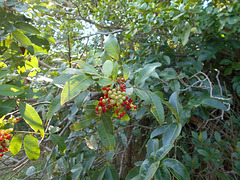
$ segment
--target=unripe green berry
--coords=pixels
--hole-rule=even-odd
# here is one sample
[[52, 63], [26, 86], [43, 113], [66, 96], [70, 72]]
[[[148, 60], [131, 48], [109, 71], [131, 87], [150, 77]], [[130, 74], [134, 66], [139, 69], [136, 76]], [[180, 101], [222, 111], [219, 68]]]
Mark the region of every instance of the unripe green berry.
[[116, 96], [112, 94], [110, 97], [112, 99], [116, 98], [114, 97]]
[[121, 105], [121, 103], [119, 102], [117, 102], [117, 106], [120, 107]]
[[110, 95], [113, 93], [110, 89], [108, 92], [109, 96]]
[[113, 106], [116, 102], [116, 100], [111, 99], [110, 102]]

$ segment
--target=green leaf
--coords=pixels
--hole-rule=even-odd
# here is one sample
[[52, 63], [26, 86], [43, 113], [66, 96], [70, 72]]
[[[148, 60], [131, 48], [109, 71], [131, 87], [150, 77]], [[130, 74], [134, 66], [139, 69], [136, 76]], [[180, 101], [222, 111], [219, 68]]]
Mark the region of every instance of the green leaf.
[[106, 128], [106, 132], [110, 134], [114, 134], [113, 124], [112, 119], [111, 120], [112, 114], [110, 113], [102, 113], [101, 116], [101, 120], [103, 124], [104, 128], [105, 130]]
[[169, 56], [163, 55], [165, 56], [163, 56], [167, 63], [167, 65], [170, 65], [171, 60], [170, 60]]
[[58, 145], [59, 148], [62, 153], [65, 153], [66, 147], [66, 145], [62, 137], [58, 135], [54, 134], [51, 134], [50, 136], [54, 144], [54, 145]]
[[11, 140], [9, 148], [12, 154], [15, 155], [19, 152], [22, 146], [23, 135], [21, 134], [16, 134], [16, 136], [15, 134]]
[[78, 180], [81, 173], [83, 169], [83, 168], [82, 164], [75, 164], [72, 168], [71, 170], [72, 174], [72, 180]]
[[105, 147], [110, 148], [108, 149], [113, 149], [115, 145], [115, 136], [107, 132], [109, 131], [109, 130], [105, 128], [105, 127], [101, 121], [98, 126], [97, 131], [99, 135], [100, 139]]
[[50, 44], [48, 39], [39, 35], [33, 35], [29, 36], [29, 38], [33, 44], [37, 45], [38, 46], [47, 50], [47, 51], [50, 50]]
[[17, 28], [33, 34], [39, 34], [40, 32], [37, 28], [27, 23], [22, 22], [18, 22], [13, 25]]
[[181, 37], [183, 46], [185, 46], [187, 44], [191, 30], [191, 26], [187, 21], [185, 24], [185, 29], [184, 27], [183, 33]]
[[145, 159], [141, 165], [139, 172], [139, 178], [140, 180], [144, 180], [146, 176], [151, 165], [151, 161], [150, 163], [149, 159]]
[[95, 180], [103, 180], [104, 174], [106, 170], [106, 167], [104, 166], [100, 166], [100, 167], [96, 169], [93, 175], [92, 179]]
[[119, 66], [117, 62], [115, 62], [113, 66], [112, 75], [112, 79], [115, 81], [117, 79], [118, 75]]
[[85, 90], [94, 82], [91, 77], [84, 75], [75, 75], [69, 81], [68, 80], [64, 86], [61, 96], [61, 105], [63, 105], [63, 104], [76, 96], [81, 92]]
[[86, 62], [79, 60], [77, 61], [73, 61], [78, 64], [79, 64], [85, 73], [93, 75], [98, 75], [97, 71], [96, 70], [93, 66]]
[[228, 108], [221, 102], [217, 100], [213, 99], [205, 99], [202, 101], [202, 105], [206, 107], [211, 107], [224, 110], [225, 111], [227, 111]]
[[170, 144], [173, 144], [176, 139], [179, 135], [181, 131], [182, 127], [183, 126], [179, 123], [172, 123], [172, 125], [171, 123], [165, 131], [163, 135], [162, 140], [163, 146]]
[[39, 143], [38, 144], [38, 139], [33, 136], [29, 134], [27, 134], [24, 139], [24, 146], [25, 152], [27, 156], [30, 160], [35, 161], [39, 158], [40, 154]]
[[159, 148], [159, 140], [155, 138], [153, 139], [149, 139], [147, 145], [147, 155], [150, 156], [152, 152], [156, 152]]
[[166, 125], [159, 127], [152, 132], [150, 138], [153, 138], [164, 133], [168, 127], [169, 126]]
[[146, 101], [146, 102], [150, 104], [151, 102], [151, 100], [148, 92], [145, 91], [137, 88], [134, 88], [134, 91], [139, 98]]
[[0, 95], [3, 96], [17, 96], [25, 92], [24, 91], [24, 90], [16, 86], [12, 85], [0, 85]]
[[93, 114], [89, 114], [91, 115], [84, 115], [81, 117], [81, 121], [80, 122], [73, 125], [73, 129], [76, 131], [78, 131], [85, 128], [91, 124], [92, 122], [92, 118], [93, 120], [96, 116]]
[[8, 99], [6, 100], [0, 104], [0, 117], [4, 116], [6, 114], [11, 112], [16, 106], [16, 100], [14, 99]]
[[26, 47], [32, 45], [32, 44], [29, 38], [19, 31], [13, 31], [12, 34], [15, 39], [15, 40], [19, 41], [22, 45]]
[[168, 159], [163, 160], [163, 162], [162, 162], [171, 172], [178, 180], [190, 180], [190, 177], [188, 172], [182, 163], [181, 164], [178, 160], [174, 159], [166, 158]]
[[197, 149], [198, 153], [204, 156], [209, 157], [210, 155], [208, 152], [202, 149], [198, 149], [198, 151]]
[[17, 29], [8, 21], [4, 21], [4, 23], [2, 25], [7, 32], [11, 33], [15, 30]]
[[228, 23], [232, 25], [233, 24], [237, 23], [239, 19], [239, 17], [237, 16], [233, 16], [228, 18]]
[[179, 121], [182, 113], [183, 108], [181, 103], [180, 102], [179, 97], [179, 93], [177, 92], [175, 92], [170, 96], [169, 101], [174, 109], [176, 110], [178, 116], [175, 118], [178, 118]]
[[215, 172], [220, 179], [223, 180], [231, 180], [233, 179], [224, 174], [218, 171], [215, 171]]
[[214, 134], [216, 141], [219, 142], [221, 141], [221, 136], [219, 132], [215, 131]]
[[148, 180], [152, 179], [152, 178], [155, 174], [159, 166], [160, 162], [161, 161], [156, 161], [158, 162], [155, 162], [152, 164], [151, 165], [149, 168], [147, 173], [144, 179], [144, 180]]
[[164, 110], [162, 104], [162, 103], [159, 97], [153, 93], [150, 94], [150, 95], [152, 107], [151, 110], [152, 113], [156, 118], [160, 125], [164, 122]]
[[102, 67], [102, 68], [104, 75], [108, 77], [111, 76], [113, 68], [113, 62], [110, 60], [106, 60], [108, 61], [105, 61]]
[[51, 119], [54, 114], [61, 109], [61, 105], [60, 100], [61, 100], [61, 96], [60, 94], [57, 96], [51, 101], [47, 115], [47, 120]]
[[130, 72], [129, 68], [124, 62], [123, 65], [123, 77], [126, 81], [128, 79]]
[[146, 25], [145, 25], [143, 29], [144, 34], [145, 33], [147, 33], [151, 32], [152, 28], [150, 26]]
[[89, 94], [91, 94], [87, 91], [84, 91], [82, 92], [75, 97], [74, 100], [75, 105], [80, 109], [81, 107], [82, 109], [83, 104], [86, 100], [87, 99]]
[[111, 60], [111, 58], [105, 50], [104, 50], [102, 54], [101, 55], [102, 62], [105, 62], [107, 60]]
[[29, 124], [30, 127], [36, 132], [40, 131], [40, 134], [43, 139], [44, 135], [44, 129], [42, 123], [42, 121], [38, 114], [32, 106], [24, 103], [19, 103], [19, 108], [21, 116], [23, 117], [27, 124]]
[[154, 158], [155, 161], [159, 161], [163, 159], [172, 148], [173, 146], [173, 144], [170, 144], [166, 145], [162, 147], [158, 150], [157, 151]]
[[139, 174], [140, 166], [135, 166], [137, 167], [132, 168], [129, 172], [125, 179], [126, 180], [139, 180]]
[[120, 49], [117, 39], [113, 36], [115, 35], [110, 34], [104, 43], [104, 47], [109, 56], [111, 56], [111, 57], [116, 59], [117, 61], [119, 58], [120, 53]]
[[170, 173], [166, 167], [167, 166], [162, 165], [164, 166], [160, 166], [155, 175], [155, 176], [154, 180], [171, 180], [171, 176]]
[[139, 74], [137, 75], [134, 83], [136, 86], [139, 85], [144, 84], [145, 80], [150, 77], [150, 76], [154, 71], [157, 68], [155, 67], [160, 67], [161, 65], [161, 63], [152, 63], [154, 64], [149, 64], [149, 65], [144, 67], [144, 68], [140, 70]]
[[106, 180], [119, 180], [119, 177], [117, 172], [113, 166], [109, 165], [109, 167], [108, 165], [106, 169], [105, 176]]
[[114, 82], [109, 78], [100, 78], [97, 82], [99, 85], [104, 86], [110, 85]]
[[93, 163], [97, 156], [93, 156], [89, 158], [84, 167], [86, 171], [89, 171]]

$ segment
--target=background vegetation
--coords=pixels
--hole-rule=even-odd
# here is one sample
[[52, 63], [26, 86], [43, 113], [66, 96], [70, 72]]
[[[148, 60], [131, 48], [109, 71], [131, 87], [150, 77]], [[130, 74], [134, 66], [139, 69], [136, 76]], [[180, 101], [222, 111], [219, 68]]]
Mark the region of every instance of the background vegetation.
[[[192, 0], [118, 0], [114, 1], [106, 0], [70, 1], [66, 0], [46, 1], [30, 1], [0, 0], [0, 41], [0, 148], [4, 150], [0, 158], [0, 178], [9, 179], [124, 179], [178, 179], [232, 179], [236, 180], [240, 178], [240, 118], [239, 114], [240, 78], [240, 43], [239, 38], [240, 2], [236, 0], [214, 0], [210, 1]], [[129, 109], [122, 119], [117, 118], [117, 114], [110, 110], [106, 114], [94, 112], [102, 95], [102, 87], [110, 85], [117, 89], [117, 77], [125, 79], [127, 97], [133, 99], [133, 104], [137, 106], [137, 110]], [[12, 134], [9, 142], [6, 134]]]

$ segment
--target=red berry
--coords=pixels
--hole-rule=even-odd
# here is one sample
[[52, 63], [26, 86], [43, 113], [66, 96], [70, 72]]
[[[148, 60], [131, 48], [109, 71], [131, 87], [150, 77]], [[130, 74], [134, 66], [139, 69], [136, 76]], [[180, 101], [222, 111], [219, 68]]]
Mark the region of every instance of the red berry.
[[106, 90], [106, 87], [101, 88], [104, 90]]
[[157, 107], [155, 106], [151, 107], [154, 109]]
[[111, 85], [106, 86], [109, 87], [111, 87]]
[[106, 107], [109, 109], [111, 109], [111, 106]]
[[109, 91], [111, 89], [107, 88], [106, 87], [106, 91]]
[[95, 111], [96, 114], [99, 114], [99, 111]]
[[98, 110], [99, 109], [98, 105], [96, 108], [95, 106], [95, 110]]
[[134, 109], [137, 109], [137, 106], [134, 106]]
[[17, 117], [15, 120], [18, 121], [21, 119]]
[[9, 151], [9, 149], [7, 148], [5, 148], [5, 151]]
[[122, 113], [119, 115], [122, 117], [125, 115]]
[[100, 101], [101, 101], [105, 98], [102, 97], [100, 97]]
[[116, 117], [119, 119], [122, 117], [119, 115]]
[[3, 155], [1, 152], [0, 157], [3, 157], [4, 154]]
[[126, 101], [128, 98], [128, 96], [126, 96]]
[[129, 105], [126, 106], [127, 109], [131, 109], [131, 106]]
[[123, 114], [126, 114], [126, 111], [123, 111]]
[[120, 112], [117, 110], [114, 112], [117, 114]]
[[3, 139], [4, 138], [0, 137], [0, 141], [3, 141]]
[[125, 82], [125, 79], [123, 78], [120, 80], [123, 82]]
[[9, 140], [11, 137], [10, 133], [9, 135], [5, 138]]

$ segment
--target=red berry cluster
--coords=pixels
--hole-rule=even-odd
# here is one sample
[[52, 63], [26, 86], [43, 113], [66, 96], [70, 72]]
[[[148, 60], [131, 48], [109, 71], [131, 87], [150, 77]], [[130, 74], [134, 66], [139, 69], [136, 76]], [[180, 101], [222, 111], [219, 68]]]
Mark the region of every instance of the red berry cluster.
[[11, 135], [10, 134], [5, 131], [7, 130], [0, 130], [0, 156], [1, 158], [4, 154], [3, 153], [8, 151], [10, 150], [6, 147], [9, 145], [9, 140], [11, 137]]
[[109, 85], [105, 87], [102, 87], [102, 90], [104, 94], [104, 97], [101, 97], [99, 103], [98, 102], [98, 106], [95, 107], [96, 111], [95, 112], [96, 114], [103, 113], [104, 113], [111, 109], [114, 109], [118, 119], [122, 118], [126, 112], [124, 109], [124, 107], [127, 109], [137, 109], [137, 106], [135, 106], [132, 104], [133, 100], [132, 98], [129, 99], [127, 95], [126, 97], [126, 85], [124, 84], [125, 80], [126, 79], [122, 78], [118, 77], [117, 80], [118, 84]]

